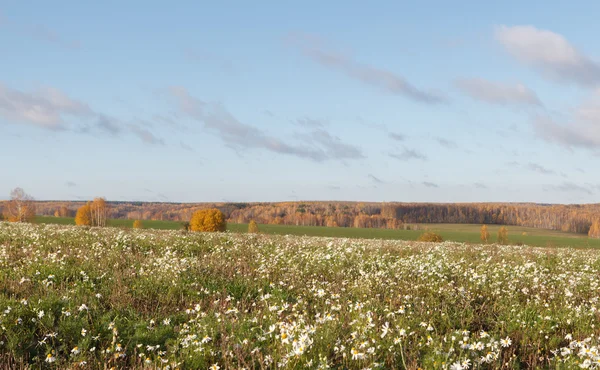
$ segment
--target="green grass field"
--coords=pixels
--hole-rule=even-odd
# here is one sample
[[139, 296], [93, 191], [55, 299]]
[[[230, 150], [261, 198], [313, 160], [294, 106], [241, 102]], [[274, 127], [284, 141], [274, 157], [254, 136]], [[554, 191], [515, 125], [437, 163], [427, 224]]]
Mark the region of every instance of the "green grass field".
[[[268, 234], [287, 235], [301, 235], [331, 237], [400, 240], [415, 240], [426, 230], [437, 232], [446, 240], [461, 242], [480, 243], [480, 225], [468, 224], [424, 224], [419, 226], [420, 230], [399, 230], [329, 227], [281, 225], [259, 225], [260, 232]], [[549, 230], [515, 226], [508, 226], [509, 236], [509, 243], [514, 244], [521, 243], [533, 246], [560, 246], [583, 247], [600, 247], [600, 239], [590, 239], [585, 235]], [[169, 230], [181, 229], [181, 222], [171, 221], [143, 220], [143, 228]], [[62, 218], [47, 216], [37, 216], [36, 222], [53, 224], [74, 225], [74, 218]], [[112, 227], [132, 227], [133, 220], [121, 219], [110, 219], [107, 224]], [[228, 224], [228, 230], [232, 232], [243, 233], [247, 231], [247, 224]], [[488, 225], [492, 241], [494, 242], [500, 225]]]
[[[89, 370], [124, 369], [140, 370], [159, 369], [404, 369], [502, 370], [507, 369], [598, 369], [599, 353], [600, 249], [556, 248], [449, 243], [421, 243], [399, 240], [324, 238], [237, 233], [189, 233], [161, 230], [128, 230], [114, 227], [94, 228], [2, 222], [0, 226], [0, 351], [0, 369]], [[465, 238], [472, 234], [477, 225], [433, 225]], [[287, 232], [362, 230], [263, 226], [265, 231]], [[581, 239], [557, 234], [547, 237], [573, 242]], [[388, 235], [412, 236], [417, 233], [396, 232]]]

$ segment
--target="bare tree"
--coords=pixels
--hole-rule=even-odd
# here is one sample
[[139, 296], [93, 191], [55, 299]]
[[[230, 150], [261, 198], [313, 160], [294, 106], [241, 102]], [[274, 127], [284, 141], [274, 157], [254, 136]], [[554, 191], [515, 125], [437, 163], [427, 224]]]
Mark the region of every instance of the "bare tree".
[[34, 198], [28, 194], [21, 188], [17, 187], [10, 192], [10, 200], [6, 208], [6, 215], [9, 221], [14, 222], [32, 222], [35, 216], [35, 209]]

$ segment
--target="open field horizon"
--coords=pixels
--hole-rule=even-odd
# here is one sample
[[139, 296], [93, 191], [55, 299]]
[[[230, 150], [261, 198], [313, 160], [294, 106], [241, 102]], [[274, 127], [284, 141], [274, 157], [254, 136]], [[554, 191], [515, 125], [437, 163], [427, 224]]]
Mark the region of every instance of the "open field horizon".
[[[445, 240], [480, 244], [480, 224], [413, 224], [419, 230], [399, 230], [364, 228], [353, 228], [281, 225], [259, 224], [259, 231], [264, 234], [310, 236], [396, 240], [416, 240], [425, 232], [430, 231], [439, 233]], [[600, 248], [600, 239], [590, 238], [585, 234], [581, 234], [515, 226], [508, 226], [509, 243], [535, 246], [578, 247], [589, 247]], [[143, 220], [142, 224], [144, 228], [163, 230], [182, 230], [183, 222], [169, 221]], [[65, 218], [49, 216], [37, 216], [35, 222], [45, 224], [75, 225], [74, 218]], [[135, 220], [117, 219], [108, 219], [107, 226], [116, 227], [131, 228]], [[241, 224], [227, 223], [227, 231], [239, 233], [247, 233], [249, 224]], [[490, 243], [496, 242], [496, 235], [502, 225], [487, 225], [490, 233]]]
[[600, 369], [600, 42], [600, 1], [430, 1], [426, 2], [315, 0], [301, 1], [60, 1], [0, 1], [0, 164], [0, 370], [388, 370], [449, 370]]

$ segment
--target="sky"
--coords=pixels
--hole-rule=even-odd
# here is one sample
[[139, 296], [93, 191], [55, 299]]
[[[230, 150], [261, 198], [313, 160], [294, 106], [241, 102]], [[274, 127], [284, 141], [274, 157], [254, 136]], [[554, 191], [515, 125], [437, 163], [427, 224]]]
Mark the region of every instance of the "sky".
[[422, 202], [498, 202], [597, 203], [600, 192], [600, 47], [598, 43], [600, 2], [483, 1], [305, 1], [299, 2], [167, 1], [89, 1], [0, 1], [0, 199], [8, 197], [12, 188], [20, 187], [39, 200], [86, 200], [100, 195], [110, 200], [189, 202], [328, 200]]

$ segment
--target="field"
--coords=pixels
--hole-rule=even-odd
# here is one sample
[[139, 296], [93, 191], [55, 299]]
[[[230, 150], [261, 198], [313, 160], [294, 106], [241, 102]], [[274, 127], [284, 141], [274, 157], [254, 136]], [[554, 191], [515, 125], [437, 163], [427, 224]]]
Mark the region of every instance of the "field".
[[126, 368], [149, 369], [330, 368], [369, 369], [399, 368], [413, 369], [598, 368], [600, 328], [600, 251], [594, 249], [540, 248], [521, 246], [472, 245], [450, 242], [439, 243], [221, 233], [206, 234], [171, 231], [0, 223], [0, 362], [7, 368], [89, 369]]
[[[398, 240], [416, 240], [426, 229], [440, 233], [445, 240], [472, 243], [480, 243], [480, 225], [462, 224], [422, 224], [418, 226], [419, 230], [399, 230], [331, 227], [272, 225], [258, 225], [262, 233], [280, 235], [318, 236], [329, 237]], [[589, 239], [587, 235], [532, 228], [516, 226], [507, 226], [509, 233], [509, 242], [515, 244], [523, 244], [534, 246], [600, 247], [600, 239]], [[173, 221], [156, 221], [146, 220], [142, 222], [146, 228], [169, 230], [181, 230], [181, 223]], [[69, 225], [74, 225], [74, 218], [63, 218], [38, 216], [36, 220], [40, 223], [45, 223]], [[108, 226], [119, 227], [131, 227], [134, 220], [112, 219], [108, 221]], [[247, 231], [247, 224], [228, 224], [228, 230], [242, 233]], [[488, 225], [492, 241], [494, 241], [500, 226], [496, 225]]]

